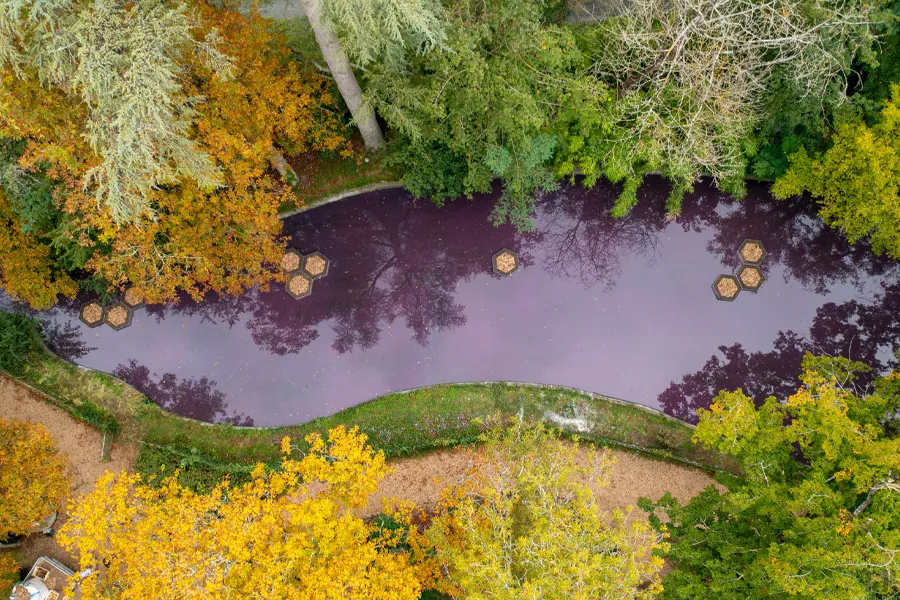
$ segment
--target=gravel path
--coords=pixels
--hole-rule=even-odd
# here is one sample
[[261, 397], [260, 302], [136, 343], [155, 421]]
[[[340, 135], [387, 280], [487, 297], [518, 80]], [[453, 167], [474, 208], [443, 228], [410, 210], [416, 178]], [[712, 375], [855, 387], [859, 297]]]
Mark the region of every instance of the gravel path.
[[[113, 459], [109, 462], [100, 462], [102, 435], [97, 429], [74, 419], [66, 412], [53, 406], [32, 390], [0, 374], [0, 418], [23, 420], [42, 423], [50, 432], [62, 453], [68, 457], [71, 464], [72, 500], [92, 490], [98, 478], [108, 470], [118, 472], [124, 470], [132, 472], [138, 450], [134, 445], [114, 444], [111, 453]], [[23, 565], [31, 565], [38, 556], [46, 554], [73, 568], [78, 567], [74, 558], [57, 545], [55, 538], [36, 535], [30, 537], [17, 550]], [[55, 526], [56, 530], [65, 522], [67, 515], [63, 509]]]
[[[46, 402], [40, 395], [0, 374], [0, 418], [13, 418], [43, 423], [50, 431], [62, 452], [68, 456], [72, 466], [73, 500], [90, 491], [98, 478], [107, 471], [133, 471], [137, 452], [136, 446], [116, 443], [112, 449], [112, 462], [99, 462], [102, 438], [99, 431], [70, 417], [67, 413]], [[625, 451], [588, 449], [583, 452], [610, 452], [615, 458], [610, 484], [595, 490], [601, 507], [606, 510], [636, 506], [638, 498], [645, 496], [656, 499], [668, 491], [682, 501], [686, 501], [714, 482], [704, 471], [646, 458]], [[458, 448], [393, 462], [394, 472], [383, 481], [377, 493], [371, 498], [363, 516], [373, 516], [381, 511], [382, 498], [394, 497], [413, 501], [426, 509], [434, 506], [444, 485], [459, 483], [473, 463], [470, 449]], [[75, 559], [57, 545], [55, 539], [38, 535], [30, 538], [17, 550], [23, 565], [30, 565], [39, 555], [46, 554], [73, 568], [78, 568]], [[63, 510], [57, 528], [65, 522], [66, 514]], [[645, 518], [643, 511], [635, 510], [634, 517]]]
[[[609, 485], [598, 488], [593, 485], [600, 507], [605, 510], [619, 508], [636, 507], [639, 497], [648, 497], [655, 500], [669, 491], [682, 502], [687, 501], [708, 486], [715, 483], [711, 476], [703, 471], [667, 462], [650, 459], [624, 451], [587, 448], [583, 452], [609, 452], [615, 459]], [[465, 473], [473, 464], [470, 449], [457, 448], [392, 463], [396, 470], [383, 481], [377, 493], [371, 499], [363, 515], [370, 516], [380, 513], [383, 498], [395, 497], [399, 499], [410, 500], [423, 507], [433, 507], [439, 499], [442, 485], [460, 483]], [[633, 515], [646, 520], [646, 514], [638, 509]]]

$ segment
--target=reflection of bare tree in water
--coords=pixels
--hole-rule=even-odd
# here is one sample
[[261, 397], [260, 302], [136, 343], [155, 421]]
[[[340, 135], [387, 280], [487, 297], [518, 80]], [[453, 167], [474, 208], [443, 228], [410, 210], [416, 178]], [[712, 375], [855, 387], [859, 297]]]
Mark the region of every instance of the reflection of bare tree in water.
[[834, 284], [848, 284], [861, 288], [867, 279], [900, 271], [900, 263], [875, 255], [866, 243], [849, 244], [842, 233], [824, 224], [817, 216], [815, 203], [802, 200], [780, 201], [770, 197], [767, 184], [748, 184], [748, 196], [738, 204], [731, 204], [728, 197], [705, 182], [697, 186], [697, 191], [686, 198], [679, 222], [685, 230], [701, 231], [705, 228], [712, 228], [715, 235], [706, 248], [710, 253], [718, 255], [727, 270], [735, 270], [739, 264], [737, 249], [741, 241], [748, 238], [762, 240], [767, 251], [767, 257], [762, 269], [768, 274], [775, 265], [783, 266], [785, 279], [797, 281], [806, 288], [825, 295]]
[[[618, 193], [612, 186], [601, 184], [590, 190], [582, 188], [566, 188], [561, 192], [549, 194], [538, 202], [540, 220], [538, 225], [544, 268], [553, 275], [580, 280], [587, 289], [600, 283], [605, 289], [612, 289], [621, 273], [621, 263], [627, 256], [642, 256], [651, 261], [658, 255], [659, 233], [667, 227], [662, 202], [644, 197], [628, 216], [618, 219], [611, 217], [609, 211]], [[656, 188], [648, 188], [641, 196], [652, 195]]]
[[252, 291], [240, 297], [211, 297], [199, 304], [188, 301], [169, 307], [151, 307], [150, 312], [162, 320], [167, 313], [193, 315], [233, 325], [243, 320], [257, 345], [277, 355], [296, 353], [319, 337], [321, 322], [330, 320], [335, 336], [332, 346], [339, 354], [377, 345], [385, 328], [401, 319], [419, 345], [427, 345], [430, 334], [466, 324], [465, 307], [455, 299], [459, 283], [479, 274], [493, 275], [490, 257], [503, 246], [519, 252], [523, 267], [535, 262], [511, 226], [496, 228], [488, 223], [491, 202], [455, 203], [440, 209], [429, 204], [414, 206], [406, 199], [369, 199], [359, 202], [334, 204], [294, 217], [286, 223], [287, 234], [295, 232], [293, 245], [304, 252], [320, 250], [332, 260], [329, 277], [315, 281], [312, 295], [297, 302], [276, 285], [266, 292]]
[[856, 384], [865, 388], [878, 373], [884, 373], [897, 366], [892, 351], [900, 345], [900, 282], [887, 287], [870, 302], [849, 301], [838, 304], [829, 302], [818, 309], [809, 333], [805, 338], [791, 331], [779, 332], [772, 351], [748, 353], [740, 344], [719, 347], [722, 357], [713, 355], [699, 372], [683, 376], [681, 383], [673, 382], [657, 399], [664, 412], [690, 422], [696, 422], [696, 408], [708, 408], [713, 397], [720, 391], [741, 388], [759, 404], [772, 394], [781, 400], [796, 391], [803, 356], [806, 351], [829, 356], [841, 356], [867, 364], [873, 368], [873, 373], [860, 374]]
[[127, 382], [151, 399], [163, 409], [169, 412], [210, 423], [227, 423], [240, 426], [253, 426], [253, 420], [241, 414], [235, 413], [228, 414], [226, 395], [216, 388], [216, 382], [205, 377], [197, 379], [191, 378], [179, 379], [174, 373], [166, 373], [154, 380], [155, 374], [151, 375], [150, 369], [133, 359], [124, 364], [119, 364], [111, 374]]

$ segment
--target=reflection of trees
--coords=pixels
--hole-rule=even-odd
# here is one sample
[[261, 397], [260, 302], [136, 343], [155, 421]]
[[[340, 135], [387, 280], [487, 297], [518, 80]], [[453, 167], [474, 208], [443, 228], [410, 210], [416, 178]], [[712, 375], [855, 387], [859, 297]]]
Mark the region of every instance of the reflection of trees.
[[88, 346], [81, 338], [81, 329], [71, 321], [60, 322], [58, 321], [42, 320], [42, 331], [47, 347], [58, 356], [73, 362], [85, 356], [97, 348]]
[[[77, 323], [80, 304], [77, 300], [62, 298], [52, 311], [38, 311], [25, 304], [16, 302], [0, 290], [0, 311], [22, 313], [38, 320], [44, 342], [51, 351], [65, 360], [74, 361], [85, 356], [97, 348], [88, 346], [81, 338], [81, 330]], [[54, 318], [60, 313], [67, 318], [63, 319]]]
[[612, 288], [621, 273], [621, 262], [626, 256], [639, 255], [652, 260], [658, 253], [659, 234], [667, 225], [662, 202], [643, 199], [628, 216], [620, 219], [612, 218], [608, 211], [618, 193], [611, 186], [602, 184], [590, 190], [582, 188], [567, 188], [563, 191], [547, 195], [538, 202], [538, 209], [541, 216], [538, 228], [544, 259], [544, 267], [551, 274], [579, 280], [588, 288], [600, 283], [607, 289]]
[[522, 242], [536, 238], [517, 236], [511, 226], [495, 228], [488, 222], [491, 202], [455, 203], [440, 209], [429, 204], [413, 206], [410, 202], [396, 198], [384, 200], [371, 197], [357, 202], [338, 203], [298, 215], [286, 222], [286, 234], [294, 233], [292, 245], [304, 252], [320, 250], [331, 259], [330, 276], [315, 282], [312, 295], [297, 302], [276, 285], [266, 292], [251, 292], [237, 298], [212, 298], [200, 304], [187, 301], [173, 307], [151, 307], [150, 312], [162, 320], [168, 312], [193, 315], [232, 325], [243, 319], [257, 345], [279, 355], [298, 352], [319, 336], [318, 325], [329, 319], [335, 333], [333, 348], [340, 353], [376, 346], [384, 328], [401, 319], [419, 344], [427, 345], [430, 333], [460, 326], [466, 322], [464, 306], [455, 299], [458, 285], [477, 274], [492, 274], [491, 256], [504, 246], [518, 252], [524, 267], [535, 262]]
[[179, 379], [174, 373], [166, 373], [155, 380], [146, 366], [138, 364], [136, 360], [132, 359], [127, 363], [118, 365], [111, 374], [129, 383], [167, 411], [191, 418], [212, 423], [226, 423], [242, 426], [253, 426], [253, 420], [241, 414], [234, 413], [228, 414], [226, 395], [216, 388], [216, 382], [205, 377], [199, 379], [189, 378]]
[[679, 222], [686, 231], [713, 227], [714, 236], [706, 248], [719, 257], [727, 270], [735, 270], [739, 264], [737, 249], [743, 239], [762, 239], [768, 254], [763, 267], [766, 272], [776, 265], [783, 266], [785, 278], [798, 281], [805, 287], [821, 294], [827, 293], [830, 287], [836, 284], [850, 284], [859, 288], [870, 277], [898, 271], [898, 263], [875, 255], [867, 244], [861, 243], [850, 245], [839, 231], [825, 225], [816, 215], [815, 203], [801, 200], [781, 201], [772, 199], [765, 184], [748, 185], [748, 196], [730, 209], [723, 211], [723, 203], [728, 197], [704, 183], [697, 186], [697, 192], [686, 199]]
[[868, 385], [874, 376], [892, 368], [896, 362], [889, 352], [900, 345], [900, 282], [886, 287], [869, 304], [855, 300], [839, 303], [827, 303], [818, 309], [806, 339], [791, 331], [779, 332], [772, 351], [747, 353], [740, 344], [719, 347], [722, 357], [713, 355], [699, 372], [683, 376], [681, 383], [673, 382], [657, 399], [665, 412], [687, 421], [696, 422], [696, 408], [707, 408], [718, 391], [741, 388], [759, 404], [769, 395], [784, 398], [796, 391], [803, 353], [810, 351], [817, 354], [846, 357], [873, 366], [873, 373], [859, 375], [857, 382], [862, 386]]

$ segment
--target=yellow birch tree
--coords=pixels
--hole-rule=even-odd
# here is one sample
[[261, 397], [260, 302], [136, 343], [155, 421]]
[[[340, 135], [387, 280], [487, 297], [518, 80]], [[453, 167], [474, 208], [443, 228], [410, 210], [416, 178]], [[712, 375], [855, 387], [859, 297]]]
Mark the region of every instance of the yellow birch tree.
[[306, 437], [311, 449], [298, 460], [290, 457], [290, 439], [282, 440], [285, 454], [279, 471], [258, 464], [251, 482], [233, 487], [225, 481], [208, 494], [197, 494], [181, 486], [175, 478], [168, 478], [156, 489], [143, 483], [139, 475], [107, 474], [73, 512], [71, 519], [59, 534], [60, 544], [79, 555], [81, 568], [91, 567], [95, 570], [81, 585], [82, 600], [223, 599], [305, 599], [414, 600], [421, 594], [420, 567], [412, 565], [407, 554], [397, 551], [397, 536], [364, 521], [355, 514], [388, 471], [382, 451], [374, 452], [357, 429], [331, 429], [327, 441], [317, 434]]

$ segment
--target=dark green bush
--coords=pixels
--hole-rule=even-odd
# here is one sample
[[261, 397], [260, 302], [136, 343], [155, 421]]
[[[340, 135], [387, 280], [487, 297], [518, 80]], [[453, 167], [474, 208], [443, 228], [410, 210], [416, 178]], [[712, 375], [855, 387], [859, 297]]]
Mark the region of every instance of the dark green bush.
[[15, 376], [19, 376], [24, 372], [25, 364], [41, 351], [41, 339], [39, 323], [33, 318], [20, 313], [0, 312], [0, 368]]
[[403, 184], [408, 191], [418, 198], [428, 198], [441, 206], [446, 200], [460, 197], [467, 191], [465, 182], [468, 174], [468, 167], [465, 157], [460, 156], [441, 143], [415, 143], [401, 137], [393, 146], [391, 154], [388, 159], [388, 164], [400, 170]]

